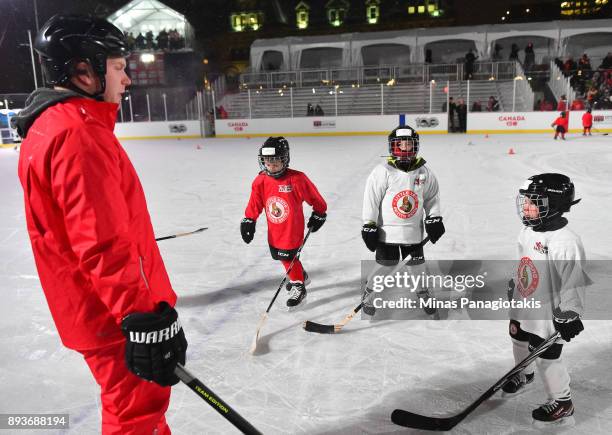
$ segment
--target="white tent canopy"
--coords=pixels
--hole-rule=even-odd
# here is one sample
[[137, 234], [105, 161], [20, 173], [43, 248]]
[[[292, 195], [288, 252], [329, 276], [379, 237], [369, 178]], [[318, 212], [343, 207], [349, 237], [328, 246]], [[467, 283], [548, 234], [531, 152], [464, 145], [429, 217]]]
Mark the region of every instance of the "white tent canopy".
[[[569, 37], [577, 35], [610, 32], [612, 28], [612, 19], [582, 21], [563, 21], [473, 26], [467, 27], [427, 28], [385, 32], [359, 33], [304, 37], [293, 37], [256, 40], [251, 46], [251, 70], [255, 72], [266, 69], [262, 62], [263, 54], [267, 51], [278, 51], [283, 55], [282, 69], [296, 70], [301, 68], [303, 51], [310, 49], [340, 48], [341, 52], [337, 50], [317, 50], [306, 54], [311, 55], [316, 51], [318, 56], [332, 56], [324, 63], [346, 67], [364, 66], [364, 48], [371, 47], [366, 52], [369, 58], [384, 64], [390, 55], [385, 55], [383, 50], [388, 49], [398, 58], [398, 63], [405, 63], [405, 58], [409, 56], [411, 62], [420, 63], [424, 61], [427, 47], [434, 47], [443, 53], [433, 57], [440, 57], [442, 61], [454, 61], [454, 57], [464, 56], [469, 48], [474, 48], [481, 60], [489, 58], [495, 41], [500, 39], [512, 43], [508, 38], [514, 37], [522, 50], [524, 38], [531, 37], [548, 38], [538, 40], [543, 43], [535, 46], [536, 57], [539, 61], [547, 56], [564, 56]], [[380, 53], [376, 53], [376, 48], [380, 49]], [[504, 56], [509, 54], [509, 48]]]
[[185, 35], [186, 31], [187, 22], [184, 16], [160, 2], [156, 0], [133, 0], [112, 14], [108, 19], [126, 33], [131, 32], [135, 37], [139, 33], [144, 34], [151, 30], [154, 34], [164, 30], [176, 29], [180, 34]]

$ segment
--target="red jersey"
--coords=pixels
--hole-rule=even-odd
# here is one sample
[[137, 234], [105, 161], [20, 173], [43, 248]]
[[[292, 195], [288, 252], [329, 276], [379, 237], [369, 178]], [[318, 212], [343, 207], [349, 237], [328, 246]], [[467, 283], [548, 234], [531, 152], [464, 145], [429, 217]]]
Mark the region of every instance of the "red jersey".
[[313, 211], [320, 214], [326, 213], [327, 204], [315, 186], [304, 173], [288, 168], [282, 176], [278, 178], [271, 177], [262, 172], [253, 180], [251, 195], [245, 211], [245, 217], [256, 220], [265, 208], [268, 225], [268, 243], [275, 248], [285, 250], [297, 249], [302, 244], [304, 233], [304, 225], [303, 202], [307, 203], [313, 207]]
[[559, 117], [555, 120], [553, 124], [556, 125], [564, 127], [564, 128], [567, 133], [568, 129], [569, 117], [567, 116], [565, 117]]
[[582, 121], [583, 127], [592, 127], [593, 120], [592, 113], [586, 112], [585, 112], [582, 117]]
[[33, 122], [21, 147], [18, 171], [24, 194], [27, 228], [42, 287], [60, 336], [65, 346], [78, 350], [94, 349], [125, 340], [119, 326], [123, 317], [134, 312], [150, 312], [163, 300], [174, 306], [176, 299], [156, 243], [142, 187], [128, 156], [113, 134], [118, 105], [85, 98], [69, 98], [46, 109]]

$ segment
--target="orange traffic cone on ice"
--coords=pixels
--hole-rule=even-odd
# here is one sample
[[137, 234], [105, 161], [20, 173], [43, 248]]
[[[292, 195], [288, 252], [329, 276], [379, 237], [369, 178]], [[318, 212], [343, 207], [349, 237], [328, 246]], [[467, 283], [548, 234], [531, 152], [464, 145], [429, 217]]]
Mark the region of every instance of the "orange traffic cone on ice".
[[513, 148], [511, 148], [513, 147], [509, 148], [508, 153], [508, 155], [512, 155], [516, 154]]

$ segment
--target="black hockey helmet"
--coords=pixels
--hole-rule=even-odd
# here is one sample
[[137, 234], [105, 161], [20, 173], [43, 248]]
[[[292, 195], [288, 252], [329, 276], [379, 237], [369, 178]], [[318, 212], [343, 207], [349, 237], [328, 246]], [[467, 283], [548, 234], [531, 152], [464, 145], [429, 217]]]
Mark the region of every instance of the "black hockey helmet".
[[[388, 136], [388, 143], [389, 153], [392, 159], [399, 162], [410, 162], [416, 159], [419, 149], [419, 135], [412, 127], [405, 125], [401, 125], [394, 129]], [[409, 146], [403, 151], [399, 146], [403, 143]]]
[[95, 73], [100, 79], [103, 94], [105, 87], [106, 62], [108, 57], [126, 57], [129, 53], [125, 36], [121, 30], [105, 19], [82, 15], [55, 15], [46, 22], [37, 34], [34, 44], [35, 50], [40, 54], [42, 67], [47, 83], [51, 85], [66, 85], [71, 77], [75, 72], [75, 67], [78, 62], [86, 62], [91, 65]]
[[[275, 178], [278, 178], [284, 174], [289, 165], [290, 157], [289, 142], [283, 137], [269, 137], [260, 148], [258, 157], [260, 169], [267, 174]], [[282, 169], [275, 172], [271, 172], [266, 168], [265, 162], [282, 162]]]
[[[578, 203], [581, 199], [575, 200], [575, 192], [574, 185], [568, 177], [562, 174], [554, 173], [543, 173], [545, 174], [535, 175], [528, 178], [523, 187], [519, 189], [519, 193], [516, 200], [517, 211], [524, 225], [528, 226], [535, 227], [558, 217], [570, 210], [571, 206]], [[538, 217], [527, 217], [525, 210], [530, 205], [538, 207]]]

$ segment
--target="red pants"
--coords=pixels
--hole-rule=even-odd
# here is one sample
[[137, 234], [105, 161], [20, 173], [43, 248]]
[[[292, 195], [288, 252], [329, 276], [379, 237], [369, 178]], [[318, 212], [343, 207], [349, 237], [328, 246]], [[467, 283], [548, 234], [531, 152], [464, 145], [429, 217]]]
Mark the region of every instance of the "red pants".
[[[301, 263], [299, 259], [296, 259], [291, 270], [289, 274], [289, 281], [304, 281], [303, 268]], [[288, 260], [281, 260], [282, 263], [286, 271], [289, 267], [292, 261]]]
[[101, 386], [102, 420], [102, 435], [118, 434], [128, 435], [169, 435], [171, 431], [166, 423], [164, 415], [169, 405], [171, 387], [163, 387], [151, 382], [144, 381], [128, 371], [125, 361], [125, 342], [94, 350], [81, 351], [96, 381]]

